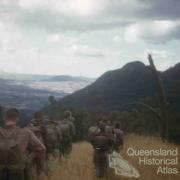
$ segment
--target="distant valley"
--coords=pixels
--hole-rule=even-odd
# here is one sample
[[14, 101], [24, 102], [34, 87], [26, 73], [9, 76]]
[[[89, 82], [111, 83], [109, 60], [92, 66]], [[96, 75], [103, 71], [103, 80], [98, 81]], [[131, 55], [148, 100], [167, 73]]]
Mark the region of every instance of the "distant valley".
[[95, 80], [93, 79], [82, 77], [78, 77], [59, 75], [60, 76], [42, 75], [34, 75], [20, 74], [0, 72], [0, 104], [1, 106], [10, 107], [16, 107], [21, 110], [27, 112], [33, 112], [40, 109], [45, 105], [48, 103], [48, 96], [52, 95], [56, 97], [56, 99], [60, 99], [65, 96], [78, 90], [81, 89], [90, 84]]

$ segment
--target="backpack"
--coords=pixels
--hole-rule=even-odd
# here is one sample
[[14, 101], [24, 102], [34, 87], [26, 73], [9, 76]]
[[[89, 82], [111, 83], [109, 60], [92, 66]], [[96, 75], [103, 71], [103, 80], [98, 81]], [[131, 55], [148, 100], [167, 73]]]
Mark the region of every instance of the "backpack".
[[39, 126], [31, 126], [30, 128], [31, 132], [32, 130], [33, 132], [40, 141], [44, 143], [42, 134], [41, 129], [41, 127]]
[[94, 137], [92, 141], [93, 146], [96, 150], [100, 150], [107, 151], [109, 148], [109, 138], [105, 135], [98, 135], [94, 136]]
[[123, 132], [119, 129], [114, 129], [114, 139], [116, 144], [119, 145], [123, 145]]
[[25, 162], [26, 160], [25, 156], [22, 152], [19, 146], [16, 142], [14, 138], [12, 137], [7, 137], [1, 136], [0, 139], [0, 165], [1, 169], [7, 168], [7, 169], [11, 170], [15, 169], [16, 170], [24, 170], [25, 166]]
[[93, 126], [89, 128], [88, 131], [88, 140], [91, 141], [92, 141], [93, 137], [96, 133], [99, 133], [99, 128], [95, 126]]
[[72, 138], [71, 137], [71, 132], [70, 125], [67, 123], [61, 123], [60, 125], [62, 138], [63, 140], [68, 139]]
[[46, 142], [48, 147], [47, 148], [49, 147], [54, 148], [57, 146], [58, 140], [58, 136], [56, 128], [54, 125], [47, 125], [46, 131], [47, 130], [46, 138], [47, 142]]

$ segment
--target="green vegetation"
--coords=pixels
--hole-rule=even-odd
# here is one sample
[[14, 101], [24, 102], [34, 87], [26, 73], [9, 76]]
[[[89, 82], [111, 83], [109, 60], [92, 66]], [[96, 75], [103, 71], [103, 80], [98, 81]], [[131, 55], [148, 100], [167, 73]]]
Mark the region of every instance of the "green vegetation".
[[[91, 85], [64, 98], [59, 102], [57, 102], [56, 113], [68, 109], [72, 110], [76, 119], [75, 124], [77, 128], [77, 135], [76, 139], [80, 139], [85, 138], [88, 127], [96, 124], [97, 119], [104, 116], [109, 119], [114, 123], [117, 121], [121, 123], [122, 129], [127, 133], [133, 133], [149, 135], [160, 135], [161, 124], [159, 122], [160, 107], [152, 74], [148, 66], [146, 66], [142, 63], [138, 62], [132, 62], [117, 70], [108, 72], [103, 75], [95, 82]], [[164, 72], [159, 72], [163, 82], [168, 103], [169, 103], [167, 107], [168, 131], [169, 141], [172, 141], [180, 143], [180, 122], [179, 124], [180, 115], [179, 111], [180, 107], [180, 79], [177, 78], [180, 71], [180, 64], [178, 64]]]

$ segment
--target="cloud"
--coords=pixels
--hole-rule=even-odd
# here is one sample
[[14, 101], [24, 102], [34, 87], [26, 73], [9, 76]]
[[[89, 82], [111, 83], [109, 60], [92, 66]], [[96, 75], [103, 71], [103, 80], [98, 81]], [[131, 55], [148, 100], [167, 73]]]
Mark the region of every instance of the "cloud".
[[75, 37], [71, 37], [67, 35], [61, 34], [52, 34], [48, 36], [47, 39], [47, 43], [56, 43], [54, 44], [59, 43], [61, 43], [65, 45], [71, 45], [78, 42], [79, 40]]
[[[180, 56], [179, 50], [180, 40], [180, 13], [179, 9], [180, 5], [180, 0], [87, 0], [0, 0], [0, 54], [3, 61], [0, 62], [0, 68], [3, 67], [8, 70], [12, 71], [15, 69], [20, 72], [49, 73], [49, 74], [65, 72], [66, 74], [71, 73], [75, 74], [82, 73], [94, 76], [112, 68], [118, 68], [130, 60], [139, 59], [146, 49], [153, 49], [154, 56], [158, 59], [165, 59], [159, 62], [168, 62], [172, 65]], [[173, 58], [168, 51], [172, 51], [176, 56], [176, 60], [167, 60]], [[89, 72], [83, 68], [88, 65]], [[95, 72], [96, 65], [98, 68]]]
[[8, 24], [4, 24], [3, 22], [0, 22], [0, 51], [4, 53], [13, 53], [15, 52], [23, 46], [25, 47], [25, 45], [23, 41], [23, 38], [19, 32], [18, 29], [16, 29], [12, 26]]
[[122, 42], [122, 37], [118, 36], [120, 35], [115, 35], [112, 40], [114, 41], [112, 42], [119, 43], [121, 40]]
[[106, 56], [104, 52], [103, 52], [99, 49], [94, 48], [90, 47], [87, 45], [81, 45], [75, 44], [70, 47], [65, 49], [65, 51], [67, 54], [71, 53], [75, 55], [86, 57], [95, 58], [105, 58]]
[[112, 7], [111, 5], [110, 13], [115, 15], [116, 16], [120, 16], [126, 18], [130, 18], [136, 20], [151, 20], [155, 19], [160, 20], [168, 20], [166, 19], [172, 20], [176, 20], [180, 18], [180, 13], [179, 9], [180, 5], [180, 1], [178, 0], [128, 0], [130, 1], [124, 0], [113, 0], [111, 1]]
[[155, 64], [157, 67], [157, 69], [162, 70], [167, 69], [172, 66], [172, 61], [174, 58], [174, 54], [173, 54], [170, 52], [166, 50], [151, 49], [147, 49], [144, 51], [144, 55], [143, 56], [147, 58], [148, 54], [151, 54], [155, 63]]
[[143, 16], [147, 18], [147, 17], [155, 19], [163, 20], [167, 19], [172, 20], [178, 20], [180, 17], [180, 13], [179, 9], [180, 5], [180, 1], [178, 0], [155, 0], [157, 1], [151, 0], [141, 0], [143, 1], [147, 4], [148, 4], [149, 7], [147, 11], [143, 11]]
[[180, 36], [178, 36], [179, 32], [180, 22], [165, 20], [156, 20], [154, 21], [149, 21], [137, 23], [131, 25], [126, 28], [125, 34], [125, 38], [126, 42], [136, 42], [140, 40], [143, 40], [147, 42], [154, 43], [162, 43], [167, 42], [174, 39], [179, 39], [180, 37]]
[[132, 0], [130, 1], [124, 0], [61, 0], [5, 0], [0, 3], [3, 4], [1, 9], [8, 16], [8, 20], [12, 21], [16, 24], [23, 28], [41, 29], [52, 32], [66, 31], [71, 30], [82, 31], [107, 30], [111, 30], [115, 28], [120, 28], [129, 26], [129, 24], [138, 22], [159, 20], [160, 21], [174, 21], [180, 19], [180, 13], [179, 9], [180, 5], [180, 1], [176, 0], [159, 0], [155, 1], [151, 0]]
[[97, 0], [99, 1], [93, 0], [30, 0], [32, 1], [26, 0], [19, 0], [19, 6], [26, 9], [33, 11], [37, 9], [44, 9], [48, 10], [52, 12], [55, 12], [70, 16], [75, 16], [73, 15], [80, 16], [93, 16], [99, 13], [105, 9], [109, 2], [109, 0]]
[[147, 51], [146, 49], [144, 53], [147, 58], [148, 54], [150, 54], [154, 57], [152, 58], [159, 59], [165, 59], [169, 58], [170, 55], [169, 52], [168, 52], [165, 50], [161, 50], [151, 49], [147, 49]]

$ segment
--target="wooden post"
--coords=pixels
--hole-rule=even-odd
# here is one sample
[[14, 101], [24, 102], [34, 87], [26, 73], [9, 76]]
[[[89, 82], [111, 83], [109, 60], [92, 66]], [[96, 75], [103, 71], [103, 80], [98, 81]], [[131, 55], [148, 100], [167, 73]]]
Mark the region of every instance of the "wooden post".
[[155, 66], [151, 55], [149, 53], [148, 58], [150, 65], [152, 73], [153, 73], [156, 86], [156, 88], [158, 96], [160, 108], [160, 129], [161, 137], [163, 141], [168, 138], [168, 127], [167, 110], [167, 103], [168, 105], [165, 93], [161, 79], [159, 74], [158, 71], [157, 71]]

